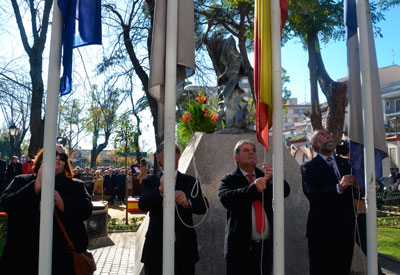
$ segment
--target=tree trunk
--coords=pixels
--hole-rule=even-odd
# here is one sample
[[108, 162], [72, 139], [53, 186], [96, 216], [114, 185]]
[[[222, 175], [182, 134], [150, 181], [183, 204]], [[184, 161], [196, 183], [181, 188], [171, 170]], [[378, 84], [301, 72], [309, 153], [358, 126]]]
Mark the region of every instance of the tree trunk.
[[318, 38], [318, 33], [310, 33], [307, 37], [307, 42], [309, 58], [309, 68], [310, 78], [311, 100], [311, 123], [314, 131], [322, 128], [322, 117], [319, 104], [318, 90], [317, 81], [317, 74], [316, 51], [315, 46], [316, 48], [316, 42]]
[[334, 139], [337, 144], [341, 141], [343, 132], [344, 120], [345, 116], [345, 112], [347, 104], [347, 84], [345, 83], [333, 81], [328, 74], [325, 69], [320, 50], [317, 43], [316, 59], [317, 69], [317, 75], [319, 84], [328, 101], [327, 128], [332, 134]]
[[44, 119], [42, 119], [42, 109], [44, 89], [42, 77], [42, 60], [41, 55], [33, 55], [29, 57], [30, 65], [30, 75], [32, 83], [32, 99], [31, 104], [30, 123], [30, 127], [31, 137], [29, 146], [28, 153], [34, 155], [43, 147], [44, 129]]
[[[242, 57], [242, 59], [244, 70], [244, 74], [248, 79], [249, 85], [252, 93], [253, 99], [255, 99], [254, 94], [254, 79], [253, 68], [250, 63], [248, 56], [246, 45], [246, 41], [247, 41], [246, 35], [247, 29], [245, 25], [245, 19], [246, 17], [249, 13], [249, 9], [254, 7], [252, 7], [249, 2], [239, 2], [240, 19], [239, 36], [238, 34], [239, 42], [239, 50]], [[255, 105], [255, 100], [253, 102]]]

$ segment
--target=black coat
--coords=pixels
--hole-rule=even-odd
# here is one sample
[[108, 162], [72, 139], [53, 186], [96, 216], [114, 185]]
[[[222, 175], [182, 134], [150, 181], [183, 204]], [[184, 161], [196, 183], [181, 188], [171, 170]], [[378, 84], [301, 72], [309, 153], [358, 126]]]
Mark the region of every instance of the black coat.
[[22, 164], [18, 162], [16, 163], [9, 163], [8, 167], [7, 165], [6, 178], [6, 183], [7, 185], [13, 180], [15, 176], [22, 174]]
[[[227, 259], [239, 260], [250, 253], [252, 223], [251, 218], [252, 205], [254, 201], [262, 199], [262, 195], [257, 190], [254, 184], [250, 184], [238, 166], [233, 172], [224, 176], [221, 180], [218, 194], [222, 204], [227, 210], [225, 234], [224, 254]], [[270, 180], [264, 192], [264, 209], [267, 216], [268, 222], [271, 229], [273, 228], [273, 219], [272, 200], [273, 194], [272, 183]], [[284, 181], [284, 197], [288, 196], [290, 192], [290, 187], [286, 181]], [[263, 177], [264, 173], [259, 169], [255, 168], [256, 178]], [[269, 241], [272, 245], [272, 236]]]
[[105, 175], [104, 177], [104, 181], [103, 186], [105, 190], [104, 193], [106, 195], [111, 195], [115, 194], [117, 185], [116, 175], [114, 174], [110, 175]]
[[6, 162], [5, 160], [1, 160], [0, 158], [0, 196], [2, 192], [4, 187], [3, 187], [5, 180], [6, 166], [7, 168]]
[[[15, 178], [8, 187], [0, 198], [0, 206], [8, 213], [7, 230], [7, 238], [3, 253], [0, 259], [0, 266], [1, 274], [37, 274], [38, 267], [39, 245], [40, 205], [40, 195], [35, 194], [34, 189], [34, 184], [37, 178], [33, 175], [20, 175]], [[55, 180], [55, 188], [63, 199], [65, 208], [65, 213], [57, 211], [66, 229], [78, 252], [84, 252], [87, 248], [88, 242], [88, 238], [83, 221], [90, 217], [92, 210], [92, 204], [83, 184], [80, 180], [66, 178], [62, 175], [58, 175]], [[74, 274], [73, 268], [72, 257], [68, 251], [66, 241], [54, 217], [53, 236], [53, 274]]]
[[[139, 202], [139, 208], [144, 212], [149, 211], [150, 220], [143, 249], [141, 261], [156, 265], [162, 265], [162, 248], [163, 216], [163, 196], [159, 193], [160, 175], [154, 175], [143, 180], [141, 196]], [[197, 237], [194, 229], [186, 227], [180, 220], [175, 211], [175, 234], [176, 238], [175, 247], [175, 259], [176, 265], [182, 263], [196, 263], [199, 259]], [[192, 214], [205, 214], [206, 208], [201, 190], [195, 198], [191, 198], [191, 192], [195, 182], [195, 178], [178, 172], [176, 182], [175, 190], [182, 190], [191, 201], [193, 207], [187, 208], [177, 205], [180, 217], [188, 225], [193, 226], [193, 221]]]
[[[310, 203], [310, 208], [308, 217], [306, 237], [317, 240], [319, 239], [324, 240], [328, 239], [335, 240], [352, 240], [354, 236], [355, 218], [353, 203], [352, 188], [347, 188], [342, 194], [338, 194], [336, 186], [338, 182], [333, 170], [319, 154], [311, 160], [301, 165], [303, 191]], [[351, 168], [347, 159], [335, 156], [335, 159], [341, 176], [347, 175], [351, 174]]]

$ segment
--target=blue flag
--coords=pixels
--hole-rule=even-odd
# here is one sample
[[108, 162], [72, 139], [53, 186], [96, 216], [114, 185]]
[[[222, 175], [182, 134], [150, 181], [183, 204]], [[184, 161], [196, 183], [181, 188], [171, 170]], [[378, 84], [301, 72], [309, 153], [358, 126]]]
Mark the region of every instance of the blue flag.
[[[360, 66], [359, 47], [357, 31], [357, 13], [355, 0], [344, 0], [344, 18], [347, 36], [347, 48], [348, 70], [349, 77], [348, 82], [349, 116], [350, 161], [353, 172], [361, 186], [365, 187], [364, 178], [364, 151], [362, 103], [362, 93], [360, 73]], [[372, 30], [372, 23], [369, 15], [367, 12], [368, 23], [367, 27], [368, 31], [368, 40], [370, 52], [369, 52], [371, 63], [370, 74], [373, 102], [377, 102], [374, 106], [373, 120], [374, 138], [375, 172], [376, 179], [382, 177], [382, 158], [387, 157], [387, 151], [383, 115], [381, 94], [374, 40]]]
[[59, 0], [58, 5], [63, 16], [62, 38], [63, 52], [63, 73], [60, 90], [61, 95], [65, 95], [71, 92], [72, 78], [72, 61], [73, 49], [82, 46], [94, 44], [101, 44], [101, 0]]

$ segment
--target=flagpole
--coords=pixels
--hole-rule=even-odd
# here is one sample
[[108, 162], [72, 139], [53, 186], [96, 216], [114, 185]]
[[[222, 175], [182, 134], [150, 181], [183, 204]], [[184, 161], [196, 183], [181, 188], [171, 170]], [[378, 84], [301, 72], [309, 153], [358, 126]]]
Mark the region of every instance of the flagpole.
[[272, 85], [273, 107], [273, 145], [273, 203], [274, 215], [273, 234], [274, 238], [273, 249], [273, 275], [285, 274], [284, 261], [284, 199], [283, 190], [284, 186], [283, 167], [283, 146], [282, 139], [283, 133], [282, 108], [281, 73], [281, 30], [280, 26], [281, 15], [280, 0], [271, 0], [271, 37], [272, 59]]
[[53, 21], [51, 34], [49, 63], [46, 108], [44, 135], [44, 150], [42, 166], [42, 187], [41, 191], [40, 218], [39, 268], [38, 274], [45, 275], [52, 275], [52, 261], [53, 221], [54, 197], [55, 165], [55, 158], [57, 127], [57, 120], [60, 85], [60, 65], [62, 37], [62, 16], [58, 6], [58, 1], [55, 0], [53, 7]]
[[357, 6], [358, 35], [360, 52], [360, 60], [362, 92], [363, 114], [364, 150], [365, 184], [367, 189], [366, 196], [367, 222], [367, 270], [368, 274], [373, 275], [377, 274], [378, 270], [377, 261], [377, 241], [376, 218], [376, 194], [374, 152], [374, 146], [372, 96], [371, 70], [370, 49], [371, 46], [368, 40], [368, 32], [367, 28], [368, 24], [367, 17], [367, 13], [368, 7], [365, 0], [357, 0]]
[[166, 49], [165, 80], [165, 106], [164, 129], [164, 184], [163, 217], [163, 275], [174, 275], [175, 218], [175, 142], [176, 102], [177, 51], [178, 31], [178, 0], [168, 0], [167, 9]]

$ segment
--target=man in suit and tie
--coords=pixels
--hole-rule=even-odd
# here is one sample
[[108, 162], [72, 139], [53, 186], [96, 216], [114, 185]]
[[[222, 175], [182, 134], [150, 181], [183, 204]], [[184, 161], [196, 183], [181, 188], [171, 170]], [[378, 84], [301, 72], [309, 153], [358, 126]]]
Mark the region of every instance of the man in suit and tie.
[[[175, 176], [176, 180], [175, 189], [175, 199], [176, 205], [175, 214], [175, 275], [195, 275], [195, 265], [199, 258], [196, 232], [193, 227], [193, 214], [205, 214], [207, 210], [208, 204], [202, 193], [200, 186], [194, 187], [197, 181], [194, 177], [180, 173], [177, 169], [180, 156], [180, 150], [178, 146], [175, 146]], [[143, 180], [141, 196], [139, 202], [139, 208], [144, 212], [149, 211], [149, 215], [150, 219], [142, 254], [141, 260], [144, 264], [145, 275], [162, 275], [163, 215], [163, 191], [164, 179], [161, 172], [160, 174], [150, 176]], [[156, 154], [162, 169], [164, 166], [164, 145], [163, 143], [158, 146]], [[197, 192], [192, 192], [193, 188], [199, 188]]]
[[353, 199], [356, 195], [358, 185], [356, 179], [351, 173], [351, 168], [348, 162], [349, 160], [333, 155], [336, 145], [330, 133], [325, 129], [321, 129], [314, 132], [311, 141], [312, 147], [318, 154], [315, 158], [301, 165], [303, 191], [310, 203], [310, 208], [308, 218], [306, 235], [308, 239], [308, 243], [310, 266], [310, 275], [317, 275], [324, 274], [347, 275], [350, 273], [354, 244], [355, 216], [355, 211], [353, 203]]
[[[273, 240], [272, 236], [273, 230], [273, 221], [272, 198], [273, 197], [272, 180], [273, 170], [271, 165], [266, 163], [261, 164], [263, 171], [256, 167], [257, 162], [256, 147], [254, 143], [248, 140], [241, 140], [235, 145], [233, 158], [237, 165], [236, 169], [232, 172], [224, 176], [221, 180], [218, 194], [222, 204], [227, 210], [225, 234], [224, 255], [226, 259], [226, 275], [257, 275], [261, 274], [266, 275], [271, 274], [272, 270], [273, 256]], [[286, 181], [284, 181], [284, 196], [287, 197], [290, 192], [290, 188]], [[262, 273], [260, 273], [260, 266], [262, 266]]]

